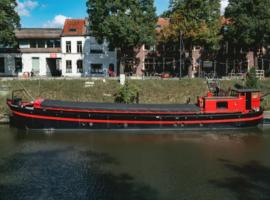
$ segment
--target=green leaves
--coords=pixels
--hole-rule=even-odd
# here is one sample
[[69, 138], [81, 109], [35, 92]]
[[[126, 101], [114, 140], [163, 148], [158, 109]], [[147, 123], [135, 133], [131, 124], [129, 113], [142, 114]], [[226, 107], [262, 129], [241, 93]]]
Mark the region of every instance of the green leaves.
[[227, 31], [225, 34], [227, 40], [231, 41], [235, 46], [239, 46], [243, 47], [247, 49], [252, 49], [256, 50], [256, 48], [260, 48], [265, 46], [269, 43], [270, 37], [270, 0], [230, 0], [229, 5], [225, 13], [226, 18], [229, 18], [231, 22], [227, 27]]
[[98, 40], [100, 42], [104, 41], [105, 39], [109, 42], [111, 47], [117, 48], [126, 53], [128, 49], [133, 49], [140, 46], [144, 44], [149, 45], [154, 44], [155, 40], [155, 33], [156, 17], [154, 5], [154, 0], [88, 0], [88, 9], [90, 25], [90, 29], [92, 33]]
[[15, 35], [15, 29], [19, 27], [20, 27], [20, 19], [17, 12], [15, 10], [17, 5], [16, 0], [1, 0], [0, 3], [0, 44], [6, 46], [13, 46], [16, 44]]
[[220, 31], [221, 27], [220, 12], [220, 0], [173, 0], [170, 5], [171, 11], [169, 16], [171, 19], [171, 25], [163, 31], [164, 36], [163, 38], [177, 41], [179, 37], [179, 32], [182, 31], [186, 44], [190, 47], [199, 45], [211, 50], [217, 50], [219, 46], [219, 42], [221, 39]]

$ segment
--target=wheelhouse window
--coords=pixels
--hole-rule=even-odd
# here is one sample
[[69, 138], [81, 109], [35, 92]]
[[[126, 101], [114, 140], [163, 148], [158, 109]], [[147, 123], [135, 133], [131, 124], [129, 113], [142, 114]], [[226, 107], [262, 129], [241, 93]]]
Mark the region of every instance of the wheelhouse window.
[[77, 53], [82, 53], [82, 41], [78, 41], [77, 44]]
[[5, 60], [2, 56], [0, 59], [0, 73], [5, 73]]
[[71, 53], [71, 41], [66, 41], [66, 53]]
[[255, 92], [253, 93], [252, 94], [252, 99], [256, 99], [260, 97], [260, 93], [259, 92]]
[[217, 102], [217, 107], [216, 105], [217, 109], [228, 109], [228, 102]]
[[78, 60], [77, 63], [77, 72], [79, 73], [83, 73], [83, 61], [82, 60]]
[[66, 60], [66, 73], [72, 73], [72, 61], [70, 60]]

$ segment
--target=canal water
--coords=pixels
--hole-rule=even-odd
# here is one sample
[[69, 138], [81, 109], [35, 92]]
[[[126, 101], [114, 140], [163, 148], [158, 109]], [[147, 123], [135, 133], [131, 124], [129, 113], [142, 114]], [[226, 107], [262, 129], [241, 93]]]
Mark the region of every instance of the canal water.
[[200, 199], [237, 200], [263, 200], [270, 199], [270, 130], [261, 130], [257, 129], [244, 131], [210, 132], [194, 132], [168, 133], [164, 132], [139, 134], [135, 133], [71, 133], [50, 135], [25, 133], [5, 126], [0, 126], [0, 200], [9, 200], [17, 199], [28, 200], [78, 199], [97, 200], [196, 200]]

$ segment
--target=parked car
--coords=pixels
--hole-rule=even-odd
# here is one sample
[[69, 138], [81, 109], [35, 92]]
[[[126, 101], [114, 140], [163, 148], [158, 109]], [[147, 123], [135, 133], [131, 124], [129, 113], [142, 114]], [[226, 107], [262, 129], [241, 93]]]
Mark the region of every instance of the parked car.
[[162, 78], [171, 78], [172, 77], [170, 73], [168, 72], [164, 72], [159, 76]]

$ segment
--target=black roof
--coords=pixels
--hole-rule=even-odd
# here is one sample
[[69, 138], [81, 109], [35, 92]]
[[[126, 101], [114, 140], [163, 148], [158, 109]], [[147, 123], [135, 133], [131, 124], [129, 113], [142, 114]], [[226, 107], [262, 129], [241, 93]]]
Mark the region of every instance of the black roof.
[[40, 104], [44, 107], [57, 108], [69, 109], [90, 110], [111, 110], [132, 111], [146, 111], [155, 112], [199, 112], [200, 108], [197, 106], [193, 104], [124, 104], [108, 103], [104, 103], [72, 102], [65, 101], [51, 100], [45, 100]]

